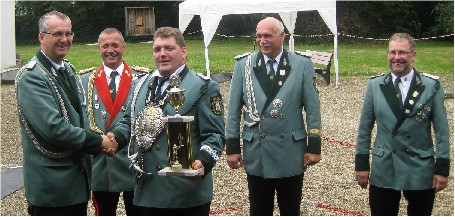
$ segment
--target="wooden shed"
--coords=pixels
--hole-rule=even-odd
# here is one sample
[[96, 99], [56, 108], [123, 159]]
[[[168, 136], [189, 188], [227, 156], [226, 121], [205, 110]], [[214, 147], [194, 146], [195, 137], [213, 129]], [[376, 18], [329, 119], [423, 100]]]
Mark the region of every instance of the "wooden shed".
[[125, 7], [125, 18], [126, 23], [125, 30], [125, 36], [143, 36], [152, 35], [155, 31], [155, 16], [153, 7]]

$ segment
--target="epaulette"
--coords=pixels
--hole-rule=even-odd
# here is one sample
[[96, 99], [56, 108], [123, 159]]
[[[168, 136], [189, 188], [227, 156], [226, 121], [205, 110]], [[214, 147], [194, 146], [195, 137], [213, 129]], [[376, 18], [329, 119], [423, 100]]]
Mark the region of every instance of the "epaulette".
[[385, 73], [381, 73], [381, 74], [369, 77], [371, 78], [369, 79], [372, 79], [383, 76], [384, 74], [385, 76]]
[[312, 53], [299, 51], [293, 51], [297, 54], [308, 58], [311, 58], [312, 57]]
[[251, 54], [251, 52], [249, 52], [239, 55], [235, 56], [234, 59], [238, 61], [238, 60], [242, 59], [247, 56]]
[[79, 71], [79, 75], [82, 75], [88, 73], [94, 72], [97, 68], [98, 67], [93, 67], [89, 68], [82, 70]]
[[148, 73], [152, 70], [146, 67], [143, 67], [135, 65], [134, 65], [130, 67], [132, 68], [132, 69], [137, 72], [142, 73]]
[[133, 74], [133, 80], [141, 78], [149, 74], [147, 73], [141, 73], [139, 74]]
[[438, 80], [439, 78], [439, 76], [432, 75], [427, 73], [420, 73], [424, 76], [430, 78], [434, 80]]
[[30, 70], [33, 69], [37, 62], [35, 61], [30, 61], [26, 66], [26, 68]]
[[202, 74], [203, 73], [197, 73], [198, 76], [202, 78], [202, 79], [206, 81], [211, 80], [211, 78]]

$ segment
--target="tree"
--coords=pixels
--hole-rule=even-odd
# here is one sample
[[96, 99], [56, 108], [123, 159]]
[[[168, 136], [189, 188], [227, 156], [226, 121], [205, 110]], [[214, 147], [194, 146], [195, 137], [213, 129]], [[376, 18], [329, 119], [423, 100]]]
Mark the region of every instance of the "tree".
[[432, 11], [432, 14], [435, 15], [435, 25], [430, 28], [429, 35], [427, 36], [442, 34], [453, 34], [454, 32], [454, 3], [453, 1], [451, 2], [444, 2], [436, 4]]

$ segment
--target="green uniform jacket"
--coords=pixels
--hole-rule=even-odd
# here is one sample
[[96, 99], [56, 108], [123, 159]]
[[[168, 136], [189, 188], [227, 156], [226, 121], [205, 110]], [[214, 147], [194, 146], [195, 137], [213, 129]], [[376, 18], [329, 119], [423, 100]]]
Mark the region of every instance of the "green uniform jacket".
[[88, 177], [82, 160], [84, 153], [96, 154], [101, 151], [101, 137], [84, 129], [87, 124], [85, 102], [83, 91], [81, 84], [75, 77], [75, 70], [65, 59], [64, 63], [69, 72], [71, 82], [70, 86], [62, 86], [61, 75], [57, 75], [51, 63], [39, 50], [37, 55], [25, 66], [19, 71], [16, 80], [16, 94], [18, 106], [19, 119], [21, 127], [23, 154], [25, 196], [30, 203], [39, 206], [51, 207], [71, 205], [88, 201], [89, 195]]
[[[196, 160], [201, 160], [204, 166], [205, 176], [201, 179], [193, 179], [182, 177], [172, 177], [158, 176], [158, 171], [168, 166], [168, 154], [166, 128], [159, 134], [149, 150], [143, 152], [139, 149], [138, 160], [143, 159], [142, 168], [147, 174], [143, 174], [136, 180], [134, 204], [139, 206], [161, 208], [182, 208], [198, 206], [210, 202], [213, 196], [212, 169], [222, 152], [225, 144], [223, 108], [219, 86], [215, 81], [202, 78], [186, 68], [179, 75], [186, 74], [178, 88], [184, 89], [185, 101], [179, 109], [179, 114], [194, 116], [192, 124], [192, 133], [193, 155]], [[133, 142], [133, 148], [137, 151], [136, 131], [131, 132], [131, 125], [135, 126], [139, 112], [143, 111], [146, 105], [146, 97], [150, 86], [155, 78], [151, 74], [136, 80], [132, 98], [133, 102], [129, 103], [124, 117], [113, 132], [118, 142], [123, 143], [129, 141], [131, 135]], [[166, 101], [162, 107], [164, 115], [175, 115], [175, 109]], [[132, 115], [134, 119], [131, 121]]]
[[[127, 147], [117, 150], [114, 156], [108, 156], [102, 153], [95, 155], [91, 157], [92, 172], [91, 181], [91, 191], [113, 192], [134, 191], [135, 174], [133, 170], [129, 168], [130, 164], [127, 154]], [[90, 129], [97, 133], [104, 134], [114, 129], [116, 125], [122, 118], [126, 110], [128, 98], [124, 98], [123, 103], [119, 93], [116, 101], [120, 100], [118, 107], [120, 108], [108, 126], [107, 123], [111, 116], [103, 100], [99, 90], [94, 81], [95, 76], [99, 73], [101, 79], [105, 79], [99, 82], [106, 82], [106, 88], [108, 85], [105, 74], [100, 72], [102, 71], [95, 67], [90, 69], [80, 76], [85, 90], [88, 106], [88, 114], [90, 123]], [[125, 62], [124, 64], [125, 68], [121, 79], [125, 78], [125, 81], [129, 77], [131, 81], [144, 72], [135, 71], [133, 66], [131, 69]], [[119, 92], [124, 91], [127, 97], [133, 82], [123, 84], [121, 80], [120, 85]], [[110, 97], [110, 93], [106, 95]], [[107, 89], [104, 91], [110, 91]]]
[[[373, 145], [370, 178], [370, 183], [376, 186], [398, 190], [419, 190], [432, 188], [432, 178], [434, 174], [448, 176], [450, 163], [449, 156], [450, 149], [448, 120], [443, 102], [443, 90], [438, 80], [420, 73], [414, 70], [415, 74], [413, 78], [402, 110], [400, 110], [398, 99], [395, 95], [391, 73], [383, 74], [369, 80], [364, 100], [358, 132], [355, 167], [355, 171], [370, 171], [370, 156], [371, 136], [375, 121], [377, 126], [377, 134]], [[435, 153], [431, 131], [432, 123], [436, 138], [436, 151]]]
[[[236, 62], [230, 90], [226, 132], [227, 142], [227, 154], [240, 153], [240, 140], [243, 140], [243, 158], [245, 170], [249, 174], [266, 178], [277, 178], [288, 177], [302, 174], [305, 170], [303, 163], [304, 154], [308, 152], [320, 154], [321, 148], [320, 132], [321, 124], [319, 95], [314, 83], [315, 75], [313, 64], [310, 59], [294, 52], [284, 51], [278, 66], [277, 74], [271, 82], [270, 91], [266, 90], [266, 86], [270, 79], [267, 75], [263, 54], [259, 52], [243, 57]], [[303, 115], [303, 108], [306, 114], [306, 126]], [[245, 125], [241, 126], [241, 119], [243, 115]], [[244, 131], [240, 132], [242, 126]]]

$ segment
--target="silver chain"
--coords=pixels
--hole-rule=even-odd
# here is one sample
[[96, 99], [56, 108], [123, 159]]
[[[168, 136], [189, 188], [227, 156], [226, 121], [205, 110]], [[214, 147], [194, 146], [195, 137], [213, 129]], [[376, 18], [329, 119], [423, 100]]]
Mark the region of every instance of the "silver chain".
[[246, 87], [247, 101], [247, 105], [243, 108], [249, 115], [253, 122], [250, 122], [244, 121], [245, 125], [249, 127], [253, 126], [255, 124], [260, 121], [260, 119], [255, 100], [251, 73], [251, 63], [252, 55], [249, 55], [245, 65], [245, 81]]

